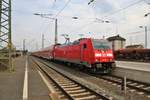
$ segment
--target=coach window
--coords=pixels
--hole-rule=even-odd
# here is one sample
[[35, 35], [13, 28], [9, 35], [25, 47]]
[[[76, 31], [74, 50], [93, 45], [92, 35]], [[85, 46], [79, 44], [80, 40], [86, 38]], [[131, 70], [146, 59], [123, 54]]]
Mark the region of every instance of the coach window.
[[83, 45], [83, 49], [86, 49], [87, 48], [87, 44], [84, 43]]

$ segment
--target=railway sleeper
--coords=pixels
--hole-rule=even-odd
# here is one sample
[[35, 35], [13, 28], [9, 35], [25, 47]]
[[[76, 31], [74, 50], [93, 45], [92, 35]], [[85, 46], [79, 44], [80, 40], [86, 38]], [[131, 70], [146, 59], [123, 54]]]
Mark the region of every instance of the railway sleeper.
[[71, 83], [73, 82], [67, 79], [57, 79], [56, 81], [60, 83]]
[[150, 87], [144, 87], [146, 88], [142, 88], [145, 90], [150, 90]]
[[129, 84], [128, 85], [134, 86], [138, 85], [138, 83], [131, 83]]
[[95, 100], [97, 97], [95, 95], [91, 95], [89, 96], [76, 98], [78, 100]]
[[58, 95], [60, 99], [61, 100], [68, 100], [66, 96], [67, 95], [63, 95], [65, 94], [58, 88], [55, 88], [55, 90]]
[[69, 81], [68, 79], [64, 78], [63, 77], [59, 78], [61, 76], [56, 77], [58, 78], [54, 77], [53, 77], [56, 81], [63, 82], [68, 80]]
[[82, 89], [73, 91], [72, 90], [66, 91], [70, 94], [74, 94], [86, 92], [86, 90], [85, 89]]
[[59, 83], [73, 83], [71, 81], [65, 80], [61, 81], [63, 80], [55, 80]]
[[137, 85], [136, 87], [140, 88], [144, 87], [144, 85]]
[[78, 85], [76, 83], [75, 85], [71, 85], [61, 86], [64, 88], [71, 88], [78, 87]]
[[68, 86], [77, 85], [75, 84], [65, 83], [63, 84], [62, 82], [61, 86], [66, 87], [64, 86]]
[[81, 87], [74, 87], [72, 88], [65, 88], [66, 91], [74, 90], [72, 91], [82, 89]]
[[82, 92], [84, 93], [76, 94], [72, 94], [71, 96], [76, 98], [81, 97], [85, 97], [91, 95], [93, 95], [89, 92]]
[[133, 83], [131, 81], [127, 81], [127, 84]]
[[68, 84], [72, 82], [64, 81], [66, 80], [62, 81], [60, 81], [54, 80], [59, 84]]
[[72, 83], [68, 82], [66, 83], [59, 83], [63, 86], [72, 85], [75, 85], [75, 83]]

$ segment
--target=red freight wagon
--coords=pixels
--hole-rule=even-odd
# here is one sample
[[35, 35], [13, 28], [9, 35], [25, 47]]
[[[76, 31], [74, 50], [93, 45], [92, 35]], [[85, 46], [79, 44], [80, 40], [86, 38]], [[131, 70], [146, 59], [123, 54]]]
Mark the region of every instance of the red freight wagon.
[[117, 50], [114, 52], [116, 59], [120, 59], [133, 60], [150, 60], [150, 49], [135, 48], [127, 48], [123, 49]]

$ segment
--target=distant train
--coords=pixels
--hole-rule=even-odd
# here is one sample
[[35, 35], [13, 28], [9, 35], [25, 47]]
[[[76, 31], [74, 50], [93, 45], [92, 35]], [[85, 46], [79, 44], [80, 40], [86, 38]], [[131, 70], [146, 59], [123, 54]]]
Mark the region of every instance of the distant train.
[[53, 45], [49, 47], [43, 49], [39, 51], [32, 53], [32, 55], [48, 59], [53, 60], [60, 61], [72, 64], [76, 64], [81, 66], [84, 68], [89, 69], [93, 72], [104, 73], [111, 73], [111, 71], [116, 67], [113, 52], [113, 51], [110, 44], [107, 40], [100, 39], [82, 38], [83, 39], [79, 39], [71, 43], [65, 44], [59, 44]]
[[135, 48], [128, 48], [124, 49], [116, 50], [114, 53], [116, 59], [129, 60], [137, 60], [146, 61], [150, 61], [150, 49]]

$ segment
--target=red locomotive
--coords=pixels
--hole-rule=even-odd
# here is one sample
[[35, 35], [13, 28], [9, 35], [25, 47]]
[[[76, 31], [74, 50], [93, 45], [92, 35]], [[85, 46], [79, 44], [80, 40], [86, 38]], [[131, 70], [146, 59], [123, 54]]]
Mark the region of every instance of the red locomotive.
[[84, 68], [88, 68], [92, 70], [94, 72], [109, 73], [115, 68], [115, 64], [113, 52], [109, 43], [107, 40], [94, 39], [88, 38], [84, 38], [77, 40], [72, 43], [64, 44], [60, 44], [54, 45], [50, 47], [48, 47], [40, 51], [33, 53], [33, 55], [40, 57], [66, 62], [68, 63], [80, 65], [84, 66]]

